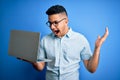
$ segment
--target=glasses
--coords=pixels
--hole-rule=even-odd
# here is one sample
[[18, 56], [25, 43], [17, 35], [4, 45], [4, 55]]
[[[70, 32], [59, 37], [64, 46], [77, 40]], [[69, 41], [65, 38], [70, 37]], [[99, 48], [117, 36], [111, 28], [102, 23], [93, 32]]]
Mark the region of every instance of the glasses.
[[67, 18], [64, 18], [58, 21], [50, 22], [51, 21], [46, 22], [47, 26], [51, 27], [52, 23], [56, 28], [60, 22], [66, 19]]

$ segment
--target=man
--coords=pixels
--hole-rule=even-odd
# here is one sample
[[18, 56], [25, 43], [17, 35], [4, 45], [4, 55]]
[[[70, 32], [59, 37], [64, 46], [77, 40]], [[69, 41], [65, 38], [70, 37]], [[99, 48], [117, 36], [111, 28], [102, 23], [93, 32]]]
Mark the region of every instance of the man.
[[[52, 61], [47, 63], [46, 66], [47, 66], [46, 75], [46, 80], [79, 80], [79, 66], [80, 68], [79, 61], [80, 63], [82, 59], [87, 70], [91, 72], [91, 73], [95, 72], [98, 65], [99, 60], [100, 50], [102, 44], [106, 39], [108, 35], [108, 28], [106, 28], [105, 35], [104, 33], [103, 37], [98, 36], [97, 41], [96, 39], [94, 53], [91, 52], [89, 44], [86, 38], [81, 34], [73, 31], [68, 25], [68, 18], [67, 13], [64, 7], [60, 5], [55, 5], [51, 7], [46, 11], [46, 13], [48, 16], [48, 22], [46, 23], [52, 31], [52, 33], [44, 37], [41, 41], [40, 48], [40, 52], [39, 57], [51, 59]], [[45, 65], [45, 62], [38, 62], [36, 63], [32, 63], [35, 68], [39, 70], [43, 70]]]

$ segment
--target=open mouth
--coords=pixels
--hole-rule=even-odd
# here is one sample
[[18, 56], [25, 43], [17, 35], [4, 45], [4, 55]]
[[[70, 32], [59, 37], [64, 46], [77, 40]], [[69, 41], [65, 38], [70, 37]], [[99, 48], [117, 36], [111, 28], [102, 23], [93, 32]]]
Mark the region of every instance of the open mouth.
[[56, 30], [55, 29], [54, 34], [58, 34], [60, 31], [61, 30]]

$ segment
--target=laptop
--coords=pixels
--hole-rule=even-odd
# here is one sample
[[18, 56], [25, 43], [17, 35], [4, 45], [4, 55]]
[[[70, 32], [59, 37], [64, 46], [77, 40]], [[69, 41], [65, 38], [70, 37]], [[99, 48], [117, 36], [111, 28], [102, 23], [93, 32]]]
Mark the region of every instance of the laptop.
[[11, 30], [10, 35], [9, 47], [8, 54], [11, 56], [17, 57], [18, 58], [23, 59], [27, 61], [34, 62], [49, 62], [52, 60], [48, 59], [45, 59], [41, 58], [43, 59], [38, 59], [38, 55], [40, 46], [40, 33], [38, 32], [34, 32], [19, 30]]

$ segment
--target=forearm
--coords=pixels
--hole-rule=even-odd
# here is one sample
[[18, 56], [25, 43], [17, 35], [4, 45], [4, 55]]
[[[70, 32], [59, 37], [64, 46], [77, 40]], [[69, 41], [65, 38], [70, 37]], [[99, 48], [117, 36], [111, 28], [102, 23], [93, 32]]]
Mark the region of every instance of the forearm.
[[107, 27], [105, 33], [101, 38], [99, 35], [95, 43], [95, 46], [94, 53], [90, 60], [85, 60], [84, 63], [87, 68], [90, 72], [95, 72], [99, 62], [100, 49], [103, 43], [106, 39], [109, 33], [108, 29]]
[[87, 67], [89, 71], [93, 73], [94, 72], [96, 71], [99, 61], [100, 49], [100, 47], [94, 49], [94, 53], [90, 60], [88, 62]]

